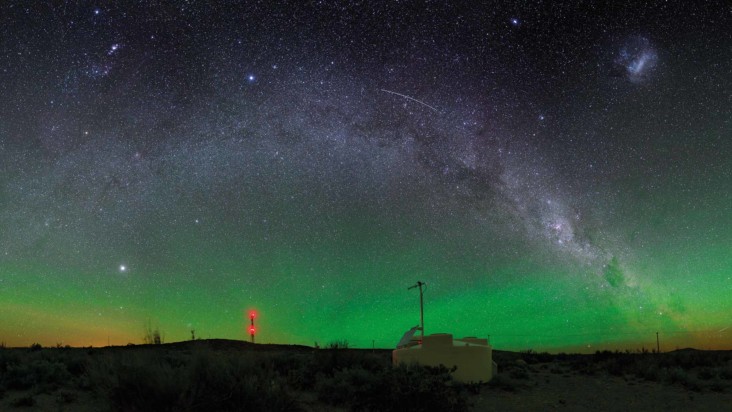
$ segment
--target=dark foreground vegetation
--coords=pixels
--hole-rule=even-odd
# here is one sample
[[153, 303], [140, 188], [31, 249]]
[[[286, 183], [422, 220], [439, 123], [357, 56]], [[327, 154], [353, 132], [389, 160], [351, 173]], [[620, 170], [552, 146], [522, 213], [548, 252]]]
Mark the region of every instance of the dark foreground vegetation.
[[610, 376], [656, 382], [696, 392], [729, 392], [732, 387], [732, 353], [687, 350], [661, 354], [608, 352], [598, 352], [593, 355], [557, 355], [530, 352], [494, 352], [494, 359], [499, 365], [499, 375], [488, 385], [465, 385], [454, 382], [446, 368], [428, 368], [417, 366], [391, 367], [389, 350], [351, 350], [341, 342], [324, 349], [283, 345], [254, 345], [244, 342], [217, 340], [208, 340], [159, 345], [146, 345], [106, 348], [41, 348], [38, 344], [28, 348], [7, 349], [0, 347], [0, 408], [36, 408], [40, 399], [52, 399], [55, 410], [97, 410], [130, 411], [278, 411], [318, 410], [419, 411], [425, 410], [458, 411], [469, 410], [476, 399], [501, 393], [519, 393], [532, 390], [536, 374]]
[[278, 345], [251, 345], [243, 342], [223, 341], [194, 341], [175, 344], [93, 349], [61, 348], [0, 349], [0, 398], [12, 395], [11, 407], [34, 406], [34, 397], [44, 394], [55, 394], [59, 408], [71, 410], [79, 391], [89, 392], [103, 409], [125, 411], [282, 411], [319, 410], [325, 407], [339, 407], [345, 410], [399, 411], [422, 410], [462, 411], [468, 408], [467, 387], [453, 382], [447, 369], [414, 366], [393, 368], [390, 363], [390, 351], [353, 350], [336, 343], [325, 349]]
[[688, 390], [699, 392], [709, 391], [714, 392], [732, 392], [732, 351], [703, 351], [691, 349], [683, 349], [665, 353], [605, 351], [598, 351], [594, 354], [553, 354], [528, 351], [518, 353], [504, 352], [493, 357], [502, 359], [503, 372], [490, 384], [503, 387], [507, 390], [515, 390], [526, 386], [524, 381], [529, 378], [529, 372], [545, 369], [554, 374], [565, 375], [573, 374], [577, 375], [596, 376], [609, 375], [623, 378], [627, 380], [632, 379], [678, 386]]

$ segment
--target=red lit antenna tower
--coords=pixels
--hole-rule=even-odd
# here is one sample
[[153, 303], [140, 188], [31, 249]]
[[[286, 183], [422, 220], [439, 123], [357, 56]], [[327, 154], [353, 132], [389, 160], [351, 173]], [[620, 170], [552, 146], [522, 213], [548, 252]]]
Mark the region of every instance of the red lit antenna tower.
[[255, 332], [254, 320], [256, 316], [256, 315], [255, 311], [251, 311], [250, 314], [250, 324], [249, 331], [250, 335], [251, 343], [255, 342], [254, 338]]

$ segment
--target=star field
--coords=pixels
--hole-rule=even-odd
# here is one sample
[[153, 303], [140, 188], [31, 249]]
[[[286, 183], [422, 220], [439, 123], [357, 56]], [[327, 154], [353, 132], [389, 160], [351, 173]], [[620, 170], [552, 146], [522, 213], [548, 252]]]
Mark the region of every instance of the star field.
[[406, 287], [425, 280], [425, 332], [489, 337], [497, 349], [587, 350], [651, 346], [658, 330], [664, 347], [730, 348], [729, 315], [732, 307], [732, 9], [723, 2], [626, 4], [511, 2], [475, 6], [437, 2], [197, 2], [30, 3], [10, 0], [0, 5], [0, 339], [12, 347], [33, 344], [107, 345], [141, 341], [146, 325], [158, 326], [168, 341], [188, 339], [192, 328], [203, 338], [247, 339], [248, 310], [258, 310], [258, 342], [313, 344], [345, 339], [357, 347], [390, 347], [419, 320], [418, 296]]

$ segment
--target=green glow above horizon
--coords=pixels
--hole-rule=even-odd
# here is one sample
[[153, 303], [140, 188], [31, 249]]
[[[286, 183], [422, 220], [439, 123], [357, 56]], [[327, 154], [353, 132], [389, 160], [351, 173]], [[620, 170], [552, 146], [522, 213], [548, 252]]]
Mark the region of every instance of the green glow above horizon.
[[670, 250], [656, 246], [647, 248], [637, 262], [627, 258], [620, 263], [626, 284], [614, 287], [599, 273], [528, 252], [518, 260], [507, 260], [468, 251], [456, 243], [477, 236], [473, 233], [437, 233], [423, 239], [393, 240], [394, 232], [369, 229], [367, 247], [361, 250], [340, 239], [365, 235], [361, 229], [351, 234], [344, 230], [334, 242], [278, 244], [263, 255], [239, 258], [214, 247], [189, 253], [193, 239], [178, 239], [173, 243], [185, 251], [175, 266], [139, 270], [131, 263], [129, 272], [87, 272], [28, 264], [3, 269], [3, 286], [0, 310], [5, 314], [0, 333], [8, 346], [26, 346], [31, 343], [85, 345], [141, 343], [146, 322], [160, 328], [168, 342], [189, 339], [191, 328], [202, 338], [248, 339], [245, 330], [249, 307], [259, 311], [257, 342], [312, 344], [344, 339], [357, 347], [391, 347], [402, 333], [419, 322], [417, 291], [406, 289], [418, 279], [426, 281], [425, 313], [427, 333], [449, 332], [459, 336], [488, 336], [496, 349], [601, 349], [607, 347], [652, 347], [656, 331], [660, 332], [666, 347], [729, 347], [728, 318], [732, 305], [727, 299], [732, 287], [732, 260], [722, 240], [718, 246], [693, 242], [691, 238]]
[[448, 332], [458, 336], [489, 336], [496, 350], [580, 350], [653, 348], [657, 331], [664, 347], [732, 348], [732, 108], [729, 103], [732, 49], [727, 12], [690, 4], [700, 18], [690, 21], [686, 7], [669, 6], [660, 16], [653, 4], [593, 10], [569, 7], [562, 17], [540, 5], [521, 5], [521, 25], [507, 24], [518, 12], [507, 6], [466, 14], [450, 1], [421, 10], [384, 9], [373, 1], [333, 15], [308, 2], [294, 2], [291, 13], [234, 2], [225, 8], [200, 5], [170, 10], [172, 18], [162, 18], [152, 4], [131, 8], [113, 1], [96, 14], [81, 7], [33, 14], [11, 3], [0, 5], [0, 68], [0, 341], [10, 346], [70, 344], [76, 346], [141, 343], [147, 326], [159, 328], [168, 342], [198, 337], [248, 340], [248, 310], [257, 309], [257, 342], [321, 345], [344, 339], [356, 347], [393, 347], [405, 331], [419, 322], [418, 292], [406, 288], [424, 280], [426, 333]]

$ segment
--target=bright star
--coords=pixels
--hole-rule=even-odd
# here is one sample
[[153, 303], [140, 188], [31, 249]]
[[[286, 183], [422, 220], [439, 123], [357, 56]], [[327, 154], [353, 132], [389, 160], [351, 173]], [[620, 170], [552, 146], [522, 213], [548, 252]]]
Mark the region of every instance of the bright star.
[[120, 265], [119, 267], [119, 271], [121, 272], [125, 272], [127, 271], [127, 267], [124, 265]]
[[521, 22], [519, 19], [515, 18], [511, 18], [510, 21], [513, 26], [518, 26], [522, 23]]
[[254, 75], [253, 74], [249, 74], [247, 78], [249, 82], [254, 82], [256, 79]]

